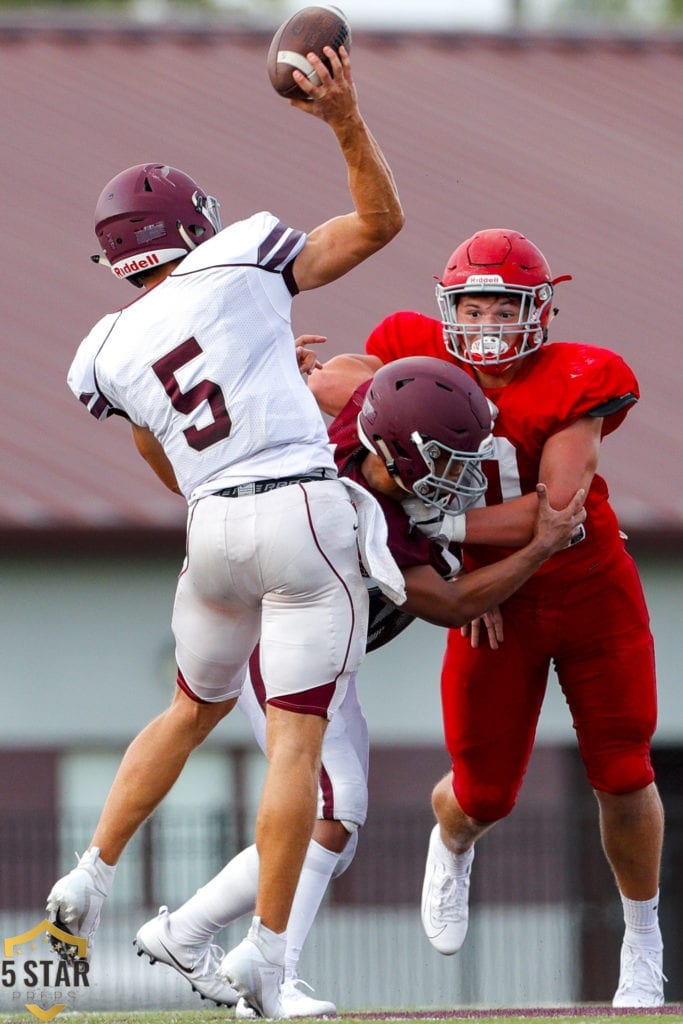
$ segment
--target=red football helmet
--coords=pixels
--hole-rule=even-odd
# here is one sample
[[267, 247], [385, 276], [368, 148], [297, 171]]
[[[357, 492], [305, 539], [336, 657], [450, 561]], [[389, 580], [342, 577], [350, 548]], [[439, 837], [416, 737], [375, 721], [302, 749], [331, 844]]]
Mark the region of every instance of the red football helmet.
[[[457, 247], [449, 259], [441, 280], [437, 285], [436, 294], [443, 324], [446, 348], [457, 358], [489, 372], [501, 372], [512, 362], [534, 352], [546, 341], [552, 309], [553, 286], [560, 281], [571, 280], [570, 275], [552, 279], [550, 268], [541, 251], [517, 230], [489, 229], [477, 233]], [[476, 325], [464, 323], [458, 319], [458, 303], [464, 294], [488, 294], [513, 296], [521, 301], [516, 323]]]
[[216, 234], [221, 228], [218, 200], [206, 194], [194, 180], [180, 170], [161, 164], [144, 164], [131, 167], [118, 174], [104, 188], [97, 202], [95, 213], [95, 231], [104, 254], [91, 257], [93, 261], [109, 267], [118, 278], [130, 278], [133, 284], [140, 285], [137, 275], [141, 272], [184, 256], [202, 242]]
[[488, 402], [478, 385], [468, 374], [451, 363], [431, 357], [408, 357], [389, 363], [377, 371], [367, 392], [358, 419], [358, 434], [364, 446], [383, 459], [389, 472], [406, 491], [413, 492], [425, 502], [449, 514], [458, 514], [473, 505], [486, 489], [486, 479], [480, 467], [481, 460], [492, 456], [491, 413]]

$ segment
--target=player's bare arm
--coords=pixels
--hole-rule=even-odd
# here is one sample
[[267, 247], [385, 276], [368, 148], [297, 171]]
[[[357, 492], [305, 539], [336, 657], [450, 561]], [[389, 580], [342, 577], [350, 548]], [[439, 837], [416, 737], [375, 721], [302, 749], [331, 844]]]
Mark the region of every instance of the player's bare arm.
[[[548, 500], [552, 506], [560, 508], [568, 504], [577, 490], [581, 488], [587, 493], [598, 465], [602, 418], [583, 417], [546, 440], [540, 464], [539, 479], [547, 486]], [[471, 544], [487, 544], [513, 546], [527, 543], [532, 536], [538, 508], [536, 496], [529, 494], [498, 505], [472, 509], [466, 513], [466, 543]]]
[[331, 47], [326, 47], [323, 51], [330, 62], [331, 72], [314, 52], [306, 55], [320, 78], [320, 84], [315, 86], [299, 70], [292, 73], [301, 89], [307, 93], [308, 100], [290, 100], [290, 104], [326, 122], [334, 132], [347, 165], [349, 188], [355, 212], [334, 218], [312, 230], [303, 249], [294, 262], [294, 275], [300, 291], [316, 288], [343, 275], [388, 243], [402, 229], [404, 218], [394, 178], [381, 150], [360, 113], [348, 52], [341, 46], [338, 55]]
[[556, 509], [549, 504], [547, 488], [540, 484], [533, 498], [537, 505], [533, 536], [527, 545], [501, 561], [480, 568], [471, 573], [461, 575], [451, 582], [444, 580], [432, 566], [412, 567], [404, 572], [407, 598], [402, 608], [436, 625], [459, 628], [505, 601], [553, 554], [567, 547], [577, 528], [584, 522], [586, 514], [583, 505], [586, 491], [579, 489], [564, 508]]
[[146, 428], [131, 423], [133, 439], [138, 451], [166, 487], [176, 493], [181, 494], [172, 466], [160, 443], [152, 433]]
[[342, 354], [329, 360], [309, 376], [308, 384], [319, 406], [323, 412], [333, 417], [339, 414], [359, 386], [374, 375], [374, 368], [368, 364], [368, 357], [348, 354]]

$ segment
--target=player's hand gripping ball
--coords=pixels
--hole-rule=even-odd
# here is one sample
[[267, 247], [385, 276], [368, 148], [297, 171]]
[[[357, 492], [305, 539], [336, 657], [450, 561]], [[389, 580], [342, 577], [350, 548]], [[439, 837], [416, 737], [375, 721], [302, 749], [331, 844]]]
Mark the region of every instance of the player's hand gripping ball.
[[309, 51], [319, 55], [329, 69], [329, 62], [322, 53], [323, 47], [328, 46], [337, 51], [341, 45], [350, 50], [351, 34], [350, 27], [342, 11], [332, 6], [308, 6], [293, 15], [280, 26], [272, 39], [267, 58], [267, 68], [270, 80], [276, 91], [282, 96], [289, 99], [307, 99], [306, 95], [293, 79], [292, 72], [296, 67], [315, 85], [319, 84], [319, 77], [306, 57]]

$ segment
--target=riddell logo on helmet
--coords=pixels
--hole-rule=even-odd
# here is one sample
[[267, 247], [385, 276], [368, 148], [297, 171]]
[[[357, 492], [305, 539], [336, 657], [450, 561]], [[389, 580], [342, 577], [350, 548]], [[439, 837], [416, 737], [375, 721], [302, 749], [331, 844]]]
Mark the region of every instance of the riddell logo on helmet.
[[482, 274], [470, 275], [467, 279], [466, 284], [469, 286], [480, 287], [492, 285], [500, 285], [504, 283], [502, 276], [495, 274], [488, 275]]
[[135, 259], [113, 267], [114, 274], [119, 277], [126, 277], [131, 275], [151, 268], [160, 264], [159, 256], [155, 253], [147, 253], [144, 258]]

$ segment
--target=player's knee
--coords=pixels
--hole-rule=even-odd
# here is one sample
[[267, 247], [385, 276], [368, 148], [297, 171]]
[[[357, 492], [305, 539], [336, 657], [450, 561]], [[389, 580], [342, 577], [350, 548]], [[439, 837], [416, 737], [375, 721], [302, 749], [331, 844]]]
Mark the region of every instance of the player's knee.
[[498, 786], [483, 784], [473, 781], [464, 786], [454, 785], [455, 796], [463, 812], [476, 824], [481, 825], [490, 824], [508, 816], [514, 808], [518, 792], [518, 787]]
[[199, 699], [188, 690], [177, 686], [173, 701], [167, 713], [173, 715], [175, 720], [188, 737], [192, 737], [196, 745], [202, 742], [214, 728], [236, 704], [236, 698], [218, 702], [209, 702]]
[[345, 872], [353, 860], [357, 849], [359, 837], [359, 833], [356, 829], [349, 837], [345, 847], [341, 852], [332, 874], [333, 879], [337, 878]]
[[341, 784], [337, 783], [334, 790], [334, 819], [349, 833], [353, 833], [364, 825], [367, 817], [368, 807], [368, 794], [367, 783], [360, 777], [356, 780], [350, 779]]
[[648, 745], [637, 749], [618, 752], [610, 751], [601, 756], [595, 756], [584, 759], [588, 778], [593, 789], [613, 795], [622, 795], [632, 793], [645, 788], [654, 780], [654, 771], [652, 765]]

